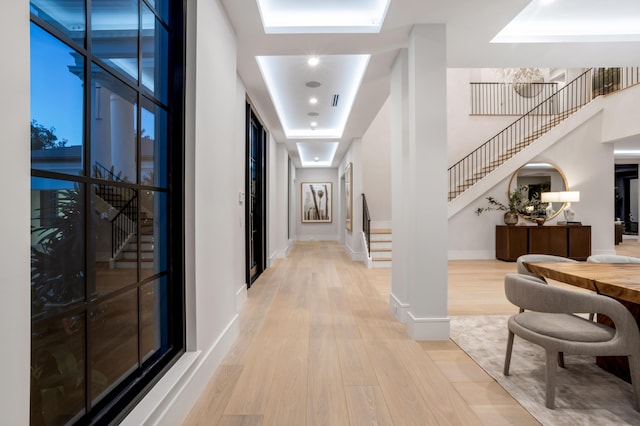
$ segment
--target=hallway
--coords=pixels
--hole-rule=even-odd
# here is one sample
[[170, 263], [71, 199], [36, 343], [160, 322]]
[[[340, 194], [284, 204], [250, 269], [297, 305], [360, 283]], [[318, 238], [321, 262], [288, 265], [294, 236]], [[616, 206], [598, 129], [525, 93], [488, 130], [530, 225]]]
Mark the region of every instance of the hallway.
[[[451, 341], [415, 342], [408, 337], [404, 326], [393, 319], [388, 310], [390, 269], [366, 269], [362, 264], [348, 259], [342, 246], [336, 242], [296, 242], [288, 257], [264, 272], [251, 288], [240, 318], [240, 336], [186, 420], [184, 425], [390, 425], [425, 425], [440, 424], [463, 425], [538, 424], [523, 408]], [[502, 282], [505, 273], [515, 271], [515, 263], [491, 261], [451, 261], [449, 268], [449, 315], [466, 315], [514, 313], [514, 308], [504, 299]]]

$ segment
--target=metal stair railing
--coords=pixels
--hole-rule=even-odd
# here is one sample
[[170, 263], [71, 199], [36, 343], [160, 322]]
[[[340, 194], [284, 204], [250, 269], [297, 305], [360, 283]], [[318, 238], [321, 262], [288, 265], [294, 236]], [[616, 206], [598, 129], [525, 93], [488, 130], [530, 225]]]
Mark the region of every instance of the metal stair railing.
[[556, 126], [579, 109], [591, 101], [594, 97], [611, 93], [640, 84], [640, 67], [625, 67], [621, 68], [593, 68], [586, 71], [521, 117], [509, 126], [448, 169], [449, 192], [448, 197], [450, 202], [516, 154]]
[[371, 239], [370, 234], [370, 221], [371, 223], [370, 215], [367, 203], [365, 194], [363, 192], [362, 195], [363, 207], [362, 209], [363, 213], [362, 230], [365, 236], [366, 243], [367, 257], [370, 257], [370, 243]]

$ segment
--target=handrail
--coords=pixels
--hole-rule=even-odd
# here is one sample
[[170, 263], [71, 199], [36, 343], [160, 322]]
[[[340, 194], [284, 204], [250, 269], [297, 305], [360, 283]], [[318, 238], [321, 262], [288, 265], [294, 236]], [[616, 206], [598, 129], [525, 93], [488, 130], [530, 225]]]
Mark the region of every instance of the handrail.
[[98, 178], [102, 177], [102, 173], [106, 172], [107, 176], [111, 178], [110, 180], [121, 182], [125, 182], [124, 178], [123, 180], [119, 175], [114, 174], [113, 169], [109, 169], [100, 163], [96, 161], [95, 160], [94, 165], [94, 166], [96, 173], [95, 173]]
[[449, 201], [453, 200], [512, 157], [592, 100], [593, 97], [624, 89], [640, 83], [640, 68], [597, 68], [589, 69], [545, 100], [448, 169], [449, 192], [448, 197]]
[[133, 194], [135, 195], [125, 204], [111, 221], [112, 235], [112, 258], [115, 258], [119, 251], [129, 238], [133, 234], [137, 231], [137, 194]]
[[449, 201], [454, 199], [520, 151], [591, 100], [590, 82], [588, 78], [592, 70], [587, 70], [570, 83], [550, 96], [517, 120], [448, 169], [449, 185]]
[[366, 242], [367, 257], [371, 256], [370, 255], [370, 221], [371, 223], [370, 215], [367, 203], [365, 194], [362, 192], [363, 208], [362, 207], [363, 214], [362, 229], [365, 236]]

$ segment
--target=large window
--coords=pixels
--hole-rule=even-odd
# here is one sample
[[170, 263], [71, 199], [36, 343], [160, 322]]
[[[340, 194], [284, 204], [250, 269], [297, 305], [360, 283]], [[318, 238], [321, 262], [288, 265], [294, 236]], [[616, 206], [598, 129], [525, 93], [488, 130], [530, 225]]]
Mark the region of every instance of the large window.
[[31, 425], [59, 425], [117, 421], [134, 405], [184, 350], [183, 207], [182, 192], [183, 84], [175, 84], [183, 77], [183, 0], [31, 0], [31, 236], [32, 351], [31, 360]]

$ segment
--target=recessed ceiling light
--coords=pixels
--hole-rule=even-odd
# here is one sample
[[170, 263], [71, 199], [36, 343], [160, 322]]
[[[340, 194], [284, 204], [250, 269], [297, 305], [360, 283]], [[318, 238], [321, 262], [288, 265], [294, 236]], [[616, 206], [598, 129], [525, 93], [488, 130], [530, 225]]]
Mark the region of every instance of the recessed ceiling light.
[[317, 57], [310, 57], [307, 62], [309, 66], [315, 66], [319, 64], [319, 58]]
[[312, 88], [316, 88], [321, 86], [321, 83], [316, 81], [310, 81], [304, 84], [307, 85], [305, 86]]
[[314, 161], [317, 162], [319, 162], [319, 157], [315, 156], [317, 157], [314, 157]]
[[312, 104], [317, 104], [318, 100], [317, 98], [313, 97], [309, 99], [309, 102]]
[[311, 127], [315, 127], [317, 126], [317, 122], [312, 122], [310, 123]]

